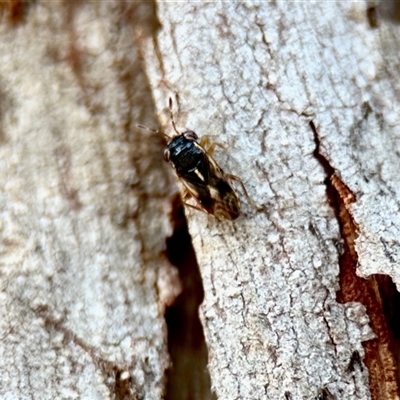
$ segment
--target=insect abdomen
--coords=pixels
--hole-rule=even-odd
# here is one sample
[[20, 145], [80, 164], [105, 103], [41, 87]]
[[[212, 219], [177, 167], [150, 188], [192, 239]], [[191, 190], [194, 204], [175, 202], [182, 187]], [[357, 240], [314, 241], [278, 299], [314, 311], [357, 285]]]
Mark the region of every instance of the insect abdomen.
[[233, 220], [239, 217], [240, 211], [240, 202], [236, 193], [233, 188], [229, 185], [227, 181], [221, 180], [217, 186], [219, 190], [219, 195], [216, 200], [214, 206], [213, 213], [218, 220]]

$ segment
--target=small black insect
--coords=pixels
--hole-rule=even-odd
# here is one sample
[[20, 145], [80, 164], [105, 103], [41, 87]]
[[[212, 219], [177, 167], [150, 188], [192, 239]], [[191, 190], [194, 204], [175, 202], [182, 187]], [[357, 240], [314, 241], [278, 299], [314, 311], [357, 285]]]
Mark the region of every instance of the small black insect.
[[211, 155], [214, 148], [217, 143], [214, 143], [207, 152], [203, 146], [207, 141], [207, 136], [198, 143], [198, 137], [196, 133], [188, 130], [182, 133], [178, 132], [173, 116], [172, 107], [172, 99], [170, 98], [169, 103], [171, 122], [177, 135], [170, 140], [164, 152], [164, 159], [173, 166], [178, 176], [186, 188], [186, 192], [184, 198], [192, 197], [196, 202], [198, 206], [185, 203], [187, 206], [204, 211], [212, 215], [220, 221], [236, 219], [240, 213], [240, 201], [237, 194], [230, 181], [234, 180], [240, 183], [243, 190], [250, 203], [253, 204], [249, 197], [242, 181], [237, 177], [233, 175], [225, 173], [214, 160]]

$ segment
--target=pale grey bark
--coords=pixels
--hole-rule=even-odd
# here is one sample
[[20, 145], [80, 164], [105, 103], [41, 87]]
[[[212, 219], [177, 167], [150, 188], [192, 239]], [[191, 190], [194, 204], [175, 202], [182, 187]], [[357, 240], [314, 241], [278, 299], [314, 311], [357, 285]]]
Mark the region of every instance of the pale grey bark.
[[0, 156], [0, 235], [1, 239], [0, 398], [5, 399], [159, 399], [164, 391], [165, 370], [169, 363], [164, 316], [165, 307], [180, 292], [176, 273], [163, 255], [165, 240], [172, 232], [168, 216], [171, 201], [167, 170], [161, 162], [163, 144], [158, 135], [135, 129], [135, 123], [150, 121], [151, 104], [145, 77], [134, 46], [138, 25], [132, 24], [133, 13], [143, 14], [138, 19], [145, 24], [149, 10], [116, 2], [82, 3], [40, 2], [31, 7], [25, 21], [14, 27], [10, 26], [6, 12], [0, 28], [1, 135]]
[[188, 209], [189, 224], [205, 287], [205, 299], [201, 312], [210, 353], [209, 364], [213, 387], [219, 399], [309, 399], [316, 398], [369, 399], [368, 373], [365, 366], [352, 367], [355, 354], [364, 355], [362, 342], [374, 337], [363, 306], [353, 302], [340, 304], [336, 301], [341, 237], [337, 218], [326, 194], [326, 172], [315, 154], [316, 142], [308, 121], [314, 120], [320, 142], [319, 151], [355, 196], [356, 202], [345, 204], [359, 229], [356, 244], [359, 265], [358, 272], [365, 277], [377, 273], [389, 274], [400, 288], [399, 269], [399, 140], [398, 27], [381, 20], [379, 29], [372, 29], [367, 18], [367, 3], [340, 2], [218, 3], [180, 3], [160, 2], [158, 11], [163, 27], [158, 36], [158, 50], [150, 40], [145, 44], [147, 68], [159, 110], [168, 132], [173, 133], [166, 106], [168, 97], [180, 96], [175, 102], [177, 126], [197, 131], [199, 136], [210, 135], [229, 149], [225, 152], [218, 150], [215, 157], [225, 170], [242, 178], [252, 198], [265, 209], [258, 213], [243, 200], [243, 216], [233, 223], [220, 223], [207, 215]]
[[[315, 151], [316, 143], [309, 121], [314, 120], [320, 143], [319, 151], [354, 195], [355, 201], [345, 205], [358, 228], [356, 243], [360, 275], [388, 273], [399, 287], [399, 137], [398, 28], [382, 20], [377, 30], [369, 27], [365, 3], [336, 2], [246, 3], [211, 2], [158, 3], [158, 16], [163, 26], [156, 37], [150, 36], [156, 26], [150, 3], [97, 2], [71, 6], [40, 1], [30, 9], [25, 22], [13, 28], [4, 21], [0, 28], [0, 181], [1, 295], [0, 398], [161, 399], [165, 390], [165, 371], [169, 364], [163, 312], [180, 291], [177, 274], [164, 256], [166, 238], [173, 234], [170, 219], [173, 194], [180, 186], [171, 183], [172, 171], [162, 161], [162, 136], [134, 127], [138, 123], [156, 127], [152, 114], [151, 94], [166, 132], [173, 135], [167, 104], [172, 96], [178, 129], [189, 128], [226, 146], [227, 151], [216, 149], [215, 158], [226, 171], [242, 178], [253, 200], [264, 209], [257, 213], [242, 195], [242, 215], [237, 221], [221, 223], [199, 211], [186, 209], [206, 295], [201, 311], [208, 349], [212, 388], [219, 399], [369, 399], [370, 393], [362, 343], [374, 337], [364, 306], [353, 301], [340, 305], [336, 299], [342, 239], [338, 219], [326, 193], [327, 173]], [[150, 93], [140, 60], [143, 55], [151, 88]]]

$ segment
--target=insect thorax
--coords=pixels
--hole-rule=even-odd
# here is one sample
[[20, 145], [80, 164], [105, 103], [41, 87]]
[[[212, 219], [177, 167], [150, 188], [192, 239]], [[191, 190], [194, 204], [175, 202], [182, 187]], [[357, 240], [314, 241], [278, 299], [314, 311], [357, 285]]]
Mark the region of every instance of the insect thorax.
[[206, 155], [200, 146], [193, 140], [189, 140], [182, 135], [174, 138], [170, 142], [167, 147], [170, 153], [170, 161], [173, 165], [177, 173], [180, 177], [195, 169], [199, 167], [205, 159]]

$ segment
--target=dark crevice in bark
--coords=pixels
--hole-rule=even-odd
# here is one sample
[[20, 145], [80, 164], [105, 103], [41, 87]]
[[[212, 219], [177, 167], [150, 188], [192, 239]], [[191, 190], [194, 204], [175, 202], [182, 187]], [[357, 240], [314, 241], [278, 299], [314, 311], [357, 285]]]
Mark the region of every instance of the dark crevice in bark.
[[199, 269], [189, 233], [180, 196], [176, 196], [174, 200], [172, 220], [174, 227], [173, 235], [167, 239], [167, 254], [171, 263], [178, 268], [182, 286], [182, 291], [173, 305], [167, 308], [165, 315], [168, 331], [168, 348], [171, 359], [172, 365], [167, 372], [166, 400], [194, 400], [215, 399], [211, 392], [210, 376], [207, 368], [208, 356], [208, 351], [204, 337], [203, 329], [198, 312], [204, 297], [204, 291]]
[[115, 382], [113, 390], [115, 395], [116, 400], [130, 400], [134, 398], [131, 387], [134, 386], [131, 378], [129, 374], [124, 371], [120, 369], [115, 367], [114, 370], [114, 376]]
[[358, 227], [349, 211], [349, 205], [356, 200], [355, 196], [336, 174], [334, 169], [320, 152], [320, 141], [315, 126], [311, 120], [310, 125], [313, 131], [316, 145], [314, 155], [323, 167], [327, 176], [326, 182], [328, 199], [337, 216], [344, 245], [344, 250], [339, 259], [340, 271], [339, 275], [340, 289], [337, 294], [337, 301], [341, 303], [352, 302], [360, 302], [365, 306], [370, 320], [370, 326], [378, 337], [363, 343], [365, 354], [364, 361], [369, 373], [369, 380], [372, 399], [377, 400], [388, 400], [396, 398], [399, 394], [399, 383], [398, 368], [400, 349], [400, 295], [389, 276], [381, 275], [374, 275], [365, 280], [356, 274], [358, 258], [355, 248], [355, 240], [358, 235]]
[[379, 27], [379, 18], [378, 7], [375, 5], [370, 5], [366, 10], [366, 14], [369, 25], [371, 29], [374, 29]]
[[[166, 372], [164, 400], [212, 400], [210, 375], [207, 368], [208, 352], [199, 315], [199, 307], [205, 296], [199, 269], [189, 233], [180, 196], [175, 196], [172, 207], [171, 223], [173, 227], [173, 234], [166, 242], [166, 254], [169, 260], [179, 271], [182, 289], [174, 303], [166, 308], [165, 317], [167, 329], [168, 351], [171, 361], [171, 365]], [[155, 193], [143, 186], [151, 168], [160, 168], [160, 162], [165, 168], [169, 168], [162, 159], [162, 148], [166, 145], [162, 141], [162, 135], [143, 130], [137, 136], [133, 133], [138, 123], [152, 127], [157, 126], [154, 116], [156, 112], [151, 93], [151, 88], [146, 75], [146, 67], [143, 61], [143, 37], [152, 37], [161, 70], [163, 70], [163, 62], [158, 49], [157, 32], [161, 25], [156, 13], [156, 2], [134, 3], [123, 0], [121, 4], [121, 17], [123, 22], [140, 28], [134, 40], [138, 60], [130, 61], [130, 53], [119, 64], [121, 85], [126, 91], [126, 99], [132, 99], [132, 104], [128, 104], [124, 130], [132, 152], [131, 157], [133, 165], [143, 179], [139, 187], [142, 192], [140, 210], [148, 210], [148, 196], [158, 195], [165, 197], [170, 195], [170, 191], [167, 187], [164, 193]], [[148, 232], [148, 219], [139, 218], [138, 229], [145, 245]], [[137, 96], [140, 96], [140, 104], [142, 108], [138, 107], [135, 121], [131, 111], [137, 102]], [[123, 381], [118, 387], [122, 394], [125, 389]], [[145, 261], [147, 253], [142, 257]]]
[[6, 1], [2, 0], [4, 1], [0, 1], [0, 15], [1, 17], [5, 16], [6, 20], [10, 26], [15, 27], [19, 26], [26, 22], [30, 7], [35, 4], [35, 0], [10, 0]]
[[[64, 325], [65, 322], [63, 318], [58, 319], [54, 317], [54, 312], [46, 305], [42, 305], [35, 308], [31, 308], [32, 312], [43, 319], [44, 327], [50, 332], [54, 330], [63, 334], [63, 344], [66, 346], [71, 346], [71, 343], [80, 348], [90, 357], [98, 370], [103, 376], [104, 382], [112, 393], [115, 400], [128, 400], [144, 398], [144, 395], [136, 392], [140, 386], [133, 378], [130, 374], [128, 368], [123, 368], [99, 355], [98, 349], [86, 342], [85, 338], [78, 336], [73, 330], [69, 329]], [[70, 362], [77, 365], [77, 360], [71, 357]]]

